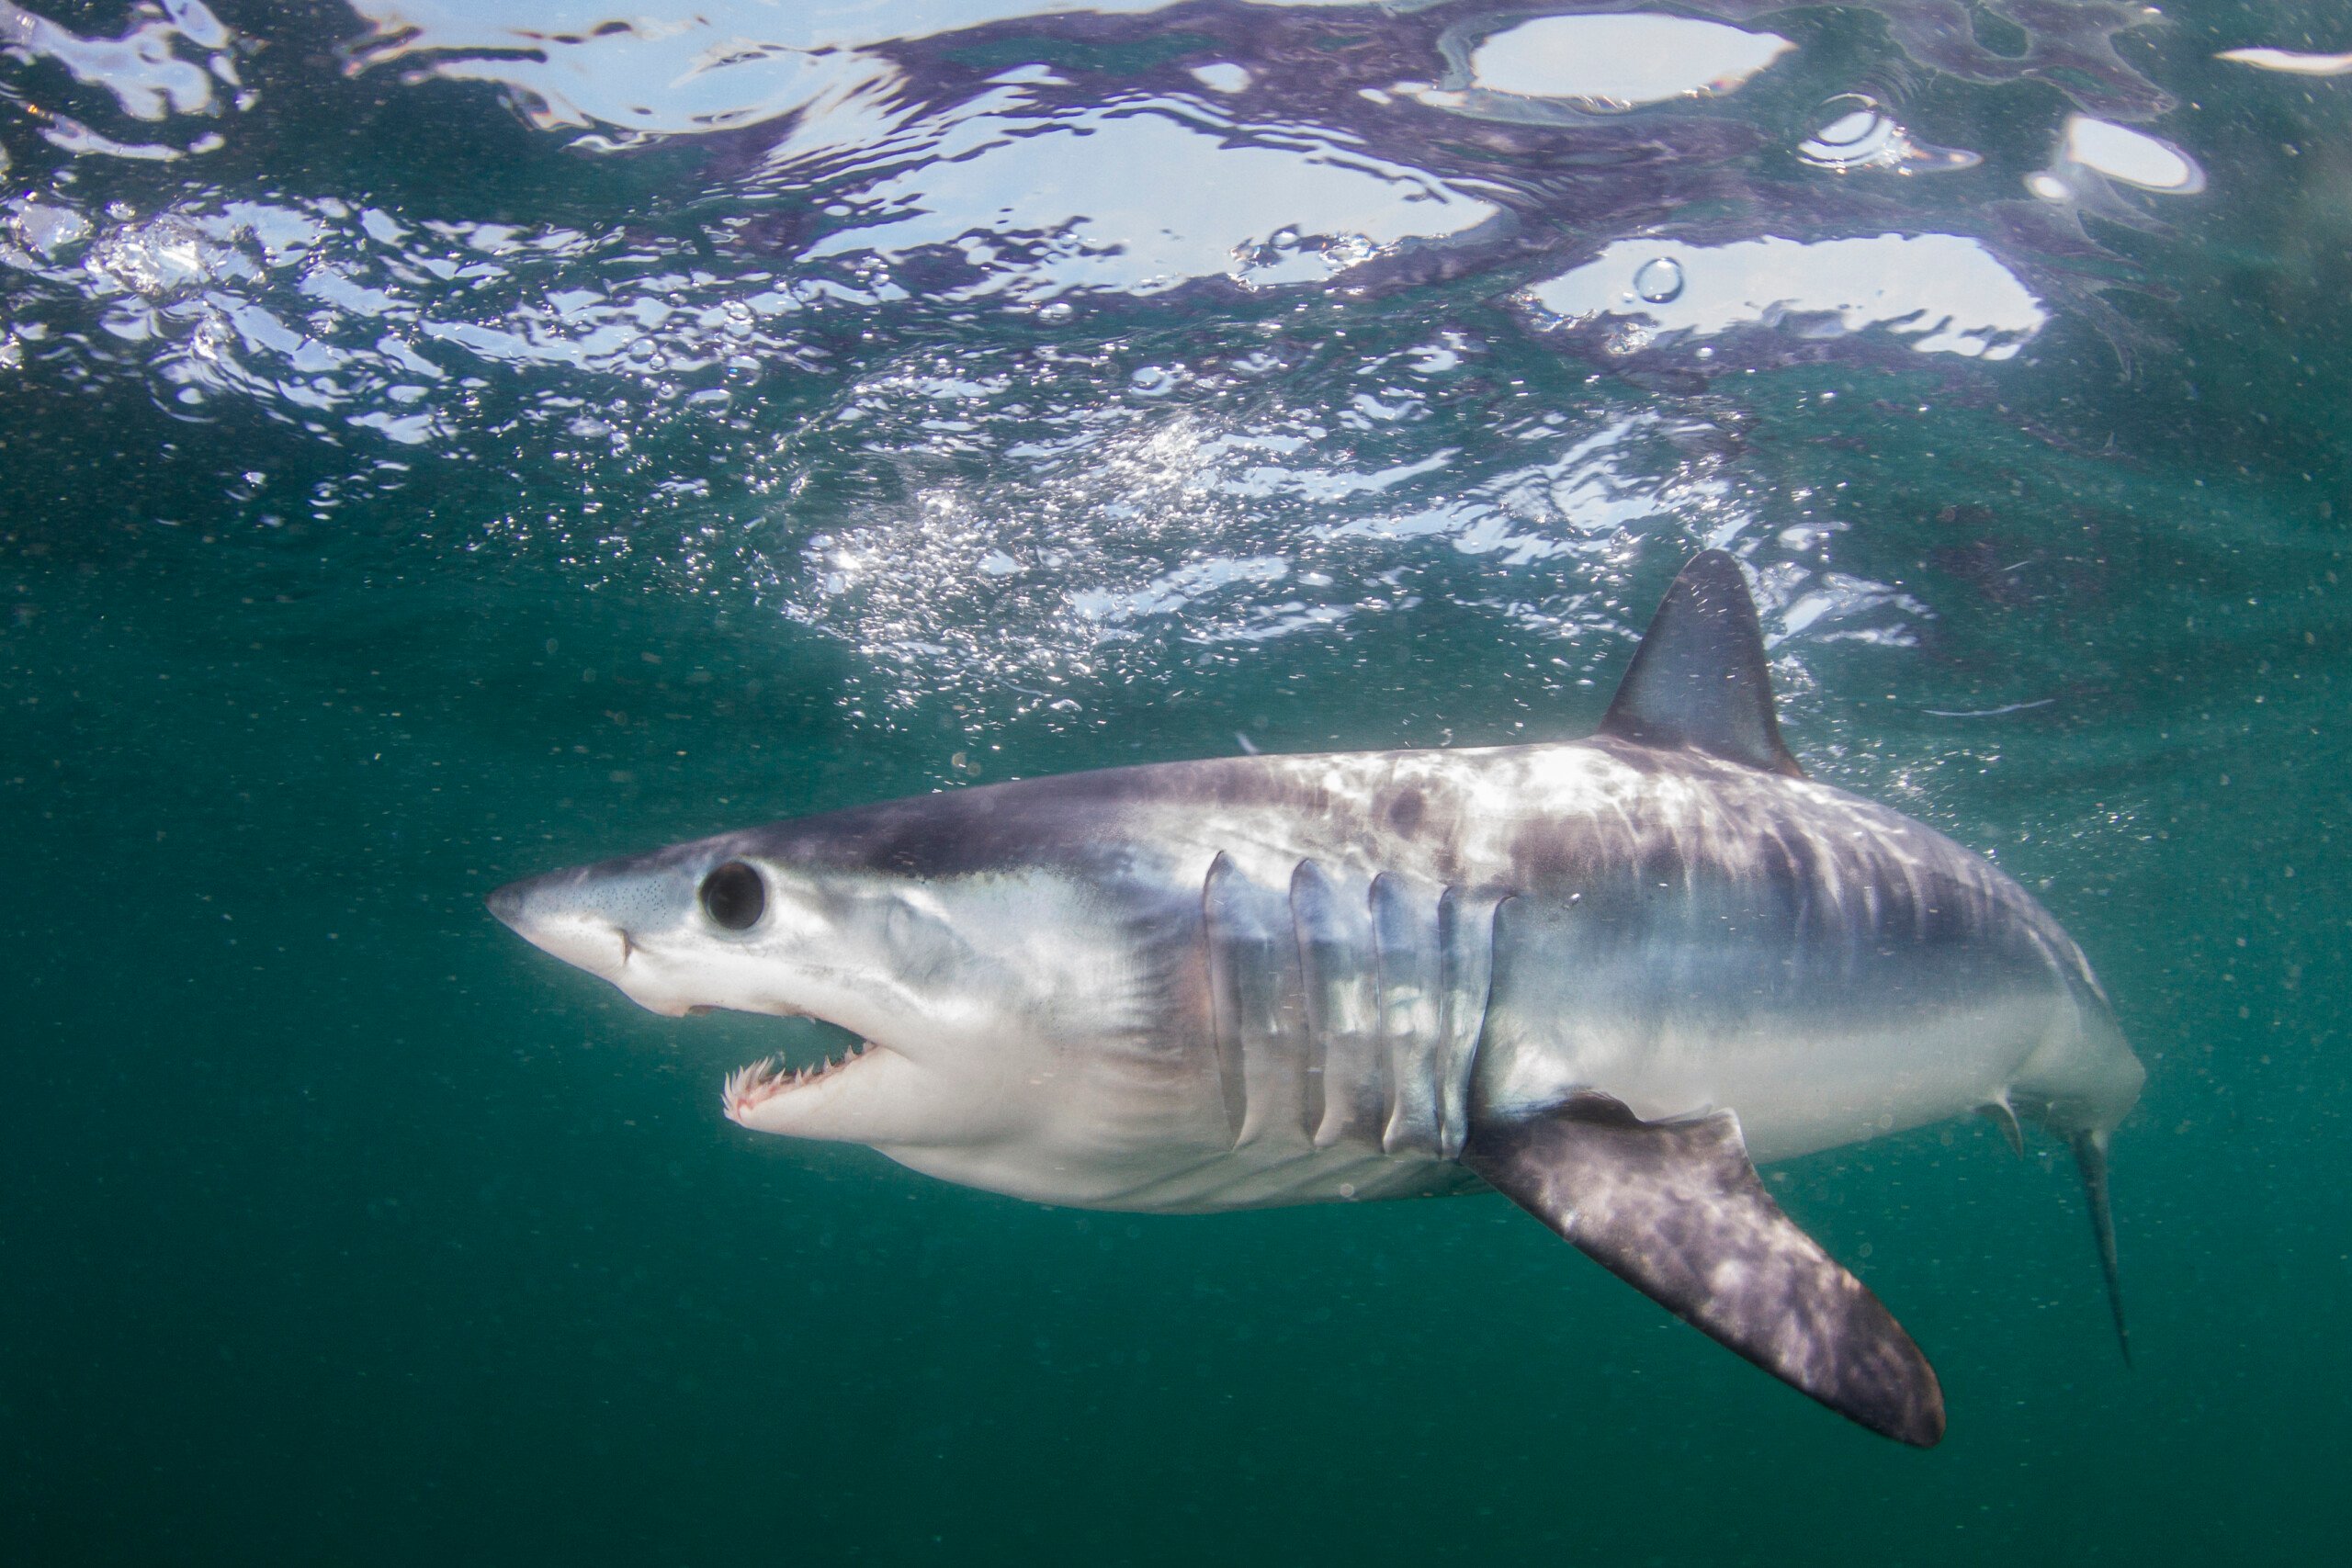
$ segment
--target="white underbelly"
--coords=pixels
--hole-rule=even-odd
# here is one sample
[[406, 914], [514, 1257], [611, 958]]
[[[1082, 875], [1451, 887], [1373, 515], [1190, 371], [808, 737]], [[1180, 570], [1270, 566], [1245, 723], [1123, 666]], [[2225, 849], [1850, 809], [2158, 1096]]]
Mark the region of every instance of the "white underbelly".
[[1672, 1119], [1728, 1109], [1738, 1116], [1752, 1159], [1761, 1162], [1785, 1158], [1962, 1116], [2004, 1097], [2018, 1069], [2057, 1022], [2058, 998], [2029, 994], [1868, 1023], [1842, 1021], [1835, 1024], [1770, 1017], [1678, 1029], [1673, 1023], [1632, 1032], [1589, 1026], [1572, 1030], [1557, 1052], [1515, 1054], [1509, 1083], [1496, 1097], [1508, 1109], [1531, 1110], [1584, 1088], [1618, 1097], [1645, 1120]]
[[923, 1174], [1045, 1203], [1139, 1213], [1200, 1213], [1314, 1202], [1363, 1201], [1442, 1194], [1476, 1190], [1481, 1183], [1458, 1164], [1421, 1155], [1393, 1156], [1356, 1144], [1318, 1149], [1295, 1138], [1250, 1143], [1231, 1148], [1166, 1146], [1115, 1159], [1025, 1145], [1015, 1147], [883, 1148], [891, 1158]]

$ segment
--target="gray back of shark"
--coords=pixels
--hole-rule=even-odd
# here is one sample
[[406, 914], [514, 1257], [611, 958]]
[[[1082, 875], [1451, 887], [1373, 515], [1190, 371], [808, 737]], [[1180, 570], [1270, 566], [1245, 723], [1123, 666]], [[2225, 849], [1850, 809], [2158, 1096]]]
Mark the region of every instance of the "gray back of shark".
[[1925, 1446], [1943, 1432], [1942, 1394], [1923, 1355], [1876, 1298], [1773, 1204], [1753, 1165], [1973, 1112], [2040, 1121], [2075, 1146], [2110, 1291], [2115, 1279], [2104, 1154], [2143, 1078], [2079, 949], [2022, 887], [1982, 859], [1895, 812], [1806, 779], [1780, 739], [1757, 616], [1736, 561], [1707, 551], [1670, 588], [1598, 734], [1585, 742], [1476, 750], [1221, 758], [1005, 783], [793, 820], [516, 883], [491, 896], [491, 909], [526, 938], [665, 1014], [715, 1008], [822, 1018], [864, 1038], [843, 1059], [797, 1070], [764, 1062], [727, 1080], [726, 1113], [756, 1131], [867, 1144], [920, 1172], [1042, 1201], [1160, 1213], [1498, 1190], [1580, 1249], [1730, 1348], [1873, 1431]]

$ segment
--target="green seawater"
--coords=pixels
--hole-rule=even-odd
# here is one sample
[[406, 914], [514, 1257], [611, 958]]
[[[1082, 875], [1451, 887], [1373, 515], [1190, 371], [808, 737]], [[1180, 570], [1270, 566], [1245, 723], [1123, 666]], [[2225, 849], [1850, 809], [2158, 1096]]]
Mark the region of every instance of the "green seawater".
[[[336, 7], [32, 5], [55, 29], [0, 49], [0, 1561], [15, 1563], [1449, 1562], [2004, 1564], [2330, 1562], [2352, 1522], [2352, 1154], [2347, 556], [2352, 446], [2352, 80], [2229, 63], [2222, 49], [2352, 50], [2335, 6], [2215, 4], [2132, 28], [2102, 6], [1977, 12], [1989, 67], [1933, 66], [1929, 8], [1682, 8], [1792, 46], [1736, 93], [1550, 122], [1363, 96], [1524, 21], [1527, 9], [935, 5], [790, 59], [854, 72], [766, 115], [629, 140], [612, 106], [688, 78], [564, 11], [622, 83], [599, 96], [417, 6], [418, 52], [346, 71], [369, 18]], [[2089, 953], [2150, 1076], [2113, 1156], [2133, 1367], [2118, 1357], [2071, 1162], [2044, 1136], [2016, 1160], [1989, 1122], [1926, 1128], [1775, 1167], [1775, 1195], [1894, 1309], [1941, 1374], [1951, 1434], [1927, 1453], [1871, 1438], [1677, 1324], [1498, 1198], [1153, 1218], [1046, 1208], [925, 1180], [863, 1150], [759, 1137], [718, 1113], [729, 1068], [813, 1037], [758, 1018], [660, 1019], [514, 940], [480, 900], [509, 878], [770, 818], [993, 779], [1237, 750], [1476, 744], [1587, 733], [1666, 581], [1711, 541], [1755, 569], [1790, 742], [1818, 778], [1890, 803], [1986, 853], [2036, 891]], [[1800, 310], [1747, 311], [1709, 260], [1742, 238], [1973, 237], [2041, 313], [1895, 265]], [[1717, 325], [1552, 321], [1528, 298], [1631, 235], [1679, 254], [1692, 302], [1724, 289]], [[1791, 156], [1815, 105], [1860, 87], [1971, 169], [1827, 171]], [[2195, 161], [2203, 188], [2165, 192], [2056, 155], [2070, 114], [2136, 130]], [[1921, 319], [1840, 304], [1909, 286], [1988, 355], [1921, 349]], [[149, 39], [147, 62], [74, 53], [59, 39]], [[1064, 190], [1055, 222], [989, 217]]]

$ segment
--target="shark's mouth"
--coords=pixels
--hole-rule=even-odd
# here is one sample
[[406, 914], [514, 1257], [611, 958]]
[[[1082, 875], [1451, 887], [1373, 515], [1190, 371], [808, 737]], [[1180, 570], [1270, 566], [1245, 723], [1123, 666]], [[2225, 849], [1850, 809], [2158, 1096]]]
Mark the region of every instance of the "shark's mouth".
[[874, 1052], [884, 1048], [818, 1019], [817, 1021], [838, 1046], [816, 1062], [795, 1067], [780, 1054], [739, 1067], [728, 1076], [722, 1090], [722, 1106], [729, 1118], [741, 1123], [755, 1109], [780, 1096], [816, 1088], [839, 1077]]

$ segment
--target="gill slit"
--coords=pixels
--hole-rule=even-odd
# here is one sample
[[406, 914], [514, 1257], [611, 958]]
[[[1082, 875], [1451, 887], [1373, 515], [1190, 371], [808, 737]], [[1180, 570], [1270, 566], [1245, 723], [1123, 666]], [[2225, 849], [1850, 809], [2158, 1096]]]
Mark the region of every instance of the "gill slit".
[[1213, 858], [1202, 882], [1201, 917], [1212, 1021], [1213, 1059], [1231, 1145], [1238, 1147], [1248, 1111], [1246, 1065], [1236, 985], [1229, 956], [1230, 936], [1221, 928], [1217, 896], [1223, 878], [1231, 874], [1231, 861], [1221, 850]]
[[1312, 858], [1303, 857], [1294, 866], [1287, 898], [1299, 983], [1300, 1015], [1306, 1048], [1301, 1100], [1301, 1130], [1311, 1146], [1317, 1145], [1327, 1115], [1331, 1020], [1323, 1003], [1328, 998], [1328, 977], [1309, 929], [1317, 923], [1302, 905], [1302, 892], [1329, 882]]

